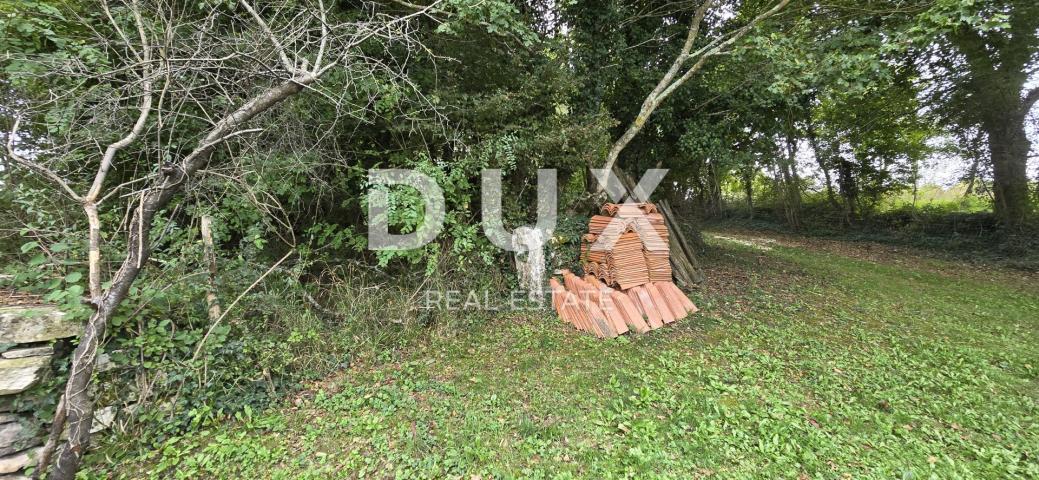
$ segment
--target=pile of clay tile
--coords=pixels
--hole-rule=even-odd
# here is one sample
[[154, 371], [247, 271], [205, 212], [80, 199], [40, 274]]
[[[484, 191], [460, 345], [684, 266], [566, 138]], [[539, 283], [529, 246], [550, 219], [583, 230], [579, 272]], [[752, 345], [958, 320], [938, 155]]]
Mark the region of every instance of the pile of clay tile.
[[585, 274], [583, 278], [567, 270], [562, 270], [562, 283], [556, 278], [550, 279], [553, 305], [560, 317], [580, 330], [592, 333], [601, 338], [612, 338], [630, 331], [644, 333], [674, 322], [699, 310], [672, 281], [668, 245], [668, 231], [663, 218], [652, 203], [605, 204], [598, 215], [592, 217], [589, 223], [589, 232], [582, 238], [581, 259]]

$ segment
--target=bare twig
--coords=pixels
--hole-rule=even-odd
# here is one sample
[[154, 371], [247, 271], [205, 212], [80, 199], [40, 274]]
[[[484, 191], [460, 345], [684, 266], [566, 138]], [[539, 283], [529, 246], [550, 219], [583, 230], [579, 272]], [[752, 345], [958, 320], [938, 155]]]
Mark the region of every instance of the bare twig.
[[273, 46], [281, 61], [283, 68], [291, 75], [295, 75], [297, 71], [296, 63], [289, 59], [281, 42], [274, 34], [266, 22], [246, 0], [239, 0], [239, 4], [248, 11], [258, 25], [268, 38]]
[[21, 117], [17, 116], [9, 133], [6, 146], [7, 155], [13, 160], [24, 167], [42, 174], [49, 180], [54, 183], [59, 187], [71, 198], [77, 201], [81, 201], [81, 197], [76, 193], [62, 177], [58, 175], [52, 170], [39, 163], [29, 160], [16, 152], [14, 145], [14, 139], [18, 134], [18, 128], [20, 125]]
[[260, 283], [267, 276], [278, 268], [280, 264], [284, 262], [290, 256], [296, 251], [291, 250], [280, 259], [259, 277], [247, 288], [236, 297], [235, 299], [211, 326], [200, 340], [196, 348], [192, 357], [192, 361], [197, 360], [206, 341], [214, 330], [241, 299]]

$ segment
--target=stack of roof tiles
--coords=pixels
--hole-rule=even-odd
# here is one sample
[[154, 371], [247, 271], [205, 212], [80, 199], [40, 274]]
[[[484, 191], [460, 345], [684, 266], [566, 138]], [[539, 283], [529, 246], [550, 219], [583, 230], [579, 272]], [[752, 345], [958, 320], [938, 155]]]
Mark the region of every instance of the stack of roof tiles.
[[655, 329], [696, 312], [697, 308], [672, 281], [668, 245], [668, 231], [663, 218], [652, 203], [604, 204], [599, 215], [593, 216], [589, 223], [589, 233], [582, 237], [581, 258], [586, 275], [582, 278], [566, 270], [562, 272], [562, 283], [556, 278], [550, 279], [553, 305], [561, 318], [571, 323], [580, 330], [589, 332], [601, 337], [614, 337], [632, 330], [642, 333]]
[[663, 218], [652, 203], [630, 203], [626, 204], [605, 204], [601, 209], [601, 215], [593, 216], [589, 223], [589, 233], [583, 237], [581, 249], [582, 262], [586, 273], [593, 275], [609, 286], [625, 289], [652, 281], [670, 282], [672, 275], [669, 254], [669, 234]]

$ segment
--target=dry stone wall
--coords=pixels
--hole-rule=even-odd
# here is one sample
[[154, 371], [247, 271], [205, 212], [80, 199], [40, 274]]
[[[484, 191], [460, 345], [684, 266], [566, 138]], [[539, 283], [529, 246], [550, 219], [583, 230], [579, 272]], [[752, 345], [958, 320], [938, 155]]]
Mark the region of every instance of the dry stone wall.
[[[29, 303], [22, 301], [15, 305], [0, 306], [0, 476], [0, 480], [11, 480], [27, 478], [27, 469], [35, 465], [37, 456], [44, 441], [45, 430], [39, 422], [37, 412], [25, 409], [24, 405], [33, 405], [37, 403], [19, 401], [23, 395], [40, 394], [32, 389], [50, 375], [56, 354], [55, 343], [79, 335], [81, 326], [55, 307]], [[60, 392], [44, 392], [58, 398]], [[0, 294], [0, 305], [4, 304], [4, 297]]]

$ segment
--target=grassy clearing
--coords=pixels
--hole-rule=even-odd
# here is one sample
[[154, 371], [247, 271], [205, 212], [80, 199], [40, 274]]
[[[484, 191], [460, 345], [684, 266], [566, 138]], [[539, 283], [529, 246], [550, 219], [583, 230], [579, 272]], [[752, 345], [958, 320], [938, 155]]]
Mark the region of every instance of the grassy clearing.
[[777, 242], [767, 247], [716, 239], [709, 260], [711, 283], [692, 296], [704, 312], [665, 331], [607, 342], [577, 335], [550, 317], [504, 315], [464, 332], [435, 335], [399, 358], [355, 365], [341, 376], [320, 382], [278, 408], [207, 427], [150, 451], [119, 453], [114, 443], [91, 456], [90, 477], [358, 478], [1038, 478], [1039, 462], [1039, 282], [1021, 273], [974, 269], [947, 262], [894, 255], [877, 259]]
[[970, 213], [990, 211], [992, 207], [989, 199], [983, 195], [966, 195], [967, 184], [959, 183], [949, 187], [932, 184], [920, 185], [915, 200], [912, 189], [903, 190], [883, 198], [878, 206], [879, 211], [894, 210], [911, 207], [924, 208], [932, 208], [949, 212], [957, 212]]
[[795, 243], [811, 247], [828, 241], [848, 246], [858, 245], [880, 249], [913, 249], [918, 256], [944, 259], [962, 268], [995, 267], [1006, 270], [1039, 273], [1039, 229], [1033, 225], [1014, 231], [1005, 230], [991, 212], [960, 213], [939, 207], [905, 208], [880, 212], [855, 220], [853, 225], [844, 225], [843, 215], [816, 201], [806, 205], [803, 215], [804, 225], [798, 230], [791, 229], [782, 218], [781, 211], [773, 209], [759, 213], [754, 219], [748, 219], [746, 211], [729, 211], [727, 217], [710, 220], [705, 229], [729, 232], [740, 232], [751, 237], [766, 232], [771, 237], [800, 237]]

